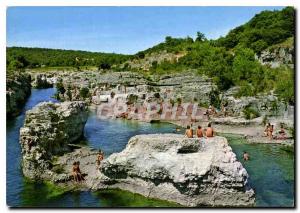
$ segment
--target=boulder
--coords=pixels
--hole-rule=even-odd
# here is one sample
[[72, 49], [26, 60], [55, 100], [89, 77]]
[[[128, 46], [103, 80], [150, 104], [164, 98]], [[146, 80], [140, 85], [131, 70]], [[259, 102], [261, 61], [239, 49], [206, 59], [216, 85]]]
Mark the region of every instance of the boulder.
[[24, 125], [20, 130], [20, 141], [22, 152], [22, 168], [25, 176], [31, 179], [47, 179], [49, 175], [49, 171], [52, 166], [51, 161], [53, 156], [63, 153], [69, 150], [68, 144], [77, 141], [82, 135], [84, 127], [87, 120], [88, 113], [86, 104], [83, 102], [77, 101], [79, 102], [68, 102], [58, 103], [44, 102], [39, 104], [32, 109], [26, 112], [26, 115]]
[[52, 76], [53, 75], [48, 76], [45, 74], [41, 74], [40, 73], [36, 74], [33, 78], [34, 78], [34, 81], [32, 83], [33, 87], [41, 89], [44, 88], [48, 88], [53, 87], [54, 83], [56, 83], [56, 78]]
[[217, 137], [206, 139], [200, 143], [198, 139], [188, 139], [181, 135], [173, 134], [153, 134], [151, 135], [138, 135], [130, 139], [126, 147], [122, 152], [113, 154], [103, 161], [100, 168], [101, 174], [93, 183], [90, 187], [93, 189], [112, 188], [117, 188], [141, 194], [148, 197], [171, 201], [190, 207], [201, 206], [253, 206], [255, 201], [254, 192], [250, 187], [248, 183], [248, 176], [247, 172], [241, 163], [237, 159], [227, 141], [224, 137]]

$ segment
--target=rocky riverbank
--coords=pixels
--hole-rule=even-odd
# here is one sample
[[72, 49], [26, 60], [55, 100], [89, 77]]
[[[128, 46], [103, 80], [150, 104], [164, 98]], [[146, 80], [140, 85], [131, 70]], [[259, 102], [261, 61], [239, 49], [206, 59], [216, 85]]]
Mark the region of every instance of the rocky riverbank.
[[31, 92], [31, 76], [28, 74], [15, 72], [14, 74], [7, 74], [6, 79], [6, 114], [8, 117], [12, 117], [18, 115]]
[[[240, 162], [238, 162], [235, 155], [232, 151], [225, 138], [221, 137], [216, 137], [206, 140], [201, 143], [196, 139], [189, 139], [177, 134], [156, 134], [152, 135], [139, 135], [131, 138], [126, 147], [122, 152], [113, 154], [102, 162], [99, 171], [96, 166], [97, 152], [86, 147], [79, 148], [60, 156], [56, 156], [52, 168], [46, 175], [40, 177], [43, 179], [49, 180], [63, 187], [67, 187], [78, 190], [120, 189], [129, 191], [143, 195], [147, 197], [175, 202], [185, 206], [195, 207], [196, 206], [253, 206], [255, 201], [254, 192], [250, 187], [248, 183], [248, 176], [247, 172]], [[72, 163], [76, 161], [80, 161], [80, 169], [85, 177], [85, 181], [78, 183], [74, 182], [71, 175]]]
[[51, 170], [53, 166], [52, 159], [56, 156], [71, 151], [69, 144], [77, 141], [82, 135], [84, 126], [86, 122], [88, 114], [87, 107], [84, 102], [69, 102], [59, 103], [43, 102], [34, 107], [32, 110], [27, 111], [24, 125], [20, 130], [20, 141], [22, 152], [22, 166], [23, 174], [27, 177], [34, 180], [43, 179], [51, 179], [55, 175]]

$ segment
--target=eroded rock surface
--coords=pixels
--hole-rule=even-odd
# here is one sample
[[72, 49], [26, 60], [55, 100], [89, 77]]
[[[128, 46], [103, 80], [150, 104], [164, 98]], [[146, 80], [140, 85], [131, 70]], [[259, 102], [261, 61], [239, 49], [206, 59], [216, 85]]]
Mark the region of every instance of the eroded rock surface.
[[83, 102], [77, 101], [79, 102], [68, 102], [58, 103], [44, 102], [39, 104], [31, 110], [27, 111], [24, 125], [20, 130], [20, 142], [22, 150], [22, 168], [25, 176], [32, 179], [48, 179], [52, 176], [49, 171], [52, 167], [51, 161], [53, 156], [61, 154], [70, 151], [68, 144], [76, 141], [82, 136], [83, 130], [87, 119], [88, 113], [86, 104]]
[[8, 117], [15, 116], [19, 113], [28, 96], [31, 94], [31, 79], [30, 75], [26, 74], [16, 73], [12, 75], [7, 75], [6, 80], [6, 113]]
[[181, 135], [173, 134], [155, 134], [153, 135], [139, 135], [130, 139], [127, 146], [122, 152], [113, 154], [102, 162], [101, 170], [101, 174], [90, 183], [91, 189], [112, 188], [117, 188], [141, 194], [148, 197], [157, 198], [170, 201], [173, 201], [186, 206], [249, 206], [254, 205], [254, 191], [248, 186], [248, 175], [246, 170], [238, 160], [224, 137], [216, 137], [209, 139], [202, 143], [197, 139], [188, 139]]

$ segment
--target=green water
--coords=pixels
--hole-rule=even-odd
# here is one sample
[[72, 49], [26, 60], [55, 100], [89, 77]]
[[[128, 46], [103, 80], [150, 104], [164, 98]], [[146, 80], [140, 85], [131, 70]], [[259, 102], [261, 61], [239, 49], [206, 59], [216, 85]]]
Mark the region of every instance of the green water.
[[[19, 129], [23, 124], [25, 111], [31, 108], [42, 101], [57, 101], [50, 97], [55, 93], [55, 89], [51, 89], [32, 90], [32, 93], [20, 115], [14, 119], [7, 121], [6, 138], [7, 179], [6, 183], [7, 187], [6, 199], [9, 206], [16, 207], [172, 207], [177, 207], [178, 205], [173, 203], [151, 199], [135, 194], [118, 190], [110, 190], [94, 192], [89, 191], [77, 192], [67, 192], [52, 185], [40, 183], [34, 183], [26, 181], [23, 176], [20, 168], [21, 152], [19, 142]], [[237, 156], [246, 168], [250, 176], [250, 184], [254, 189], [256, 193], [256, 206], [261, 207], [290, 207], [294, 205], [294, 157], [292, 153], [284, 151], [278, 145], [264, 144], [246, 144], [244, 140], [239, 137], [231, 135], [225, 135]], [[162, 133], [171, 133], [175, 131], [175, 126], [170, 124], [158, 123], [153, 124], [130, 121], [118, 120], [101, 120], [92, 113], [89, 117], [84, 130], [84, 135], [89, 146], [95, 148], [101, 148], [107, 156], [115, 152], [119, 152], [125, 148], [129, 138], [137, 134]], [[250, 154], [251, 160], [247, 162], [243, 162], [241, 156], [244, 149]]]
[[[225, 134], [221, 134], [228, 139], [230, 145], [236, 154], [238, 159], [244, 166], [250, 176], [250, 185], [255, 190], [256, 196], [256, 206], [261, 207], [294, 207], [294, 153], [283, 151], [281, 145], [273, 144], [247, 144], [245, 140], [240, 136]], [[242, 158], [243, 151], [247, 151], [250, 155], [250, 160], [245, 162]]]

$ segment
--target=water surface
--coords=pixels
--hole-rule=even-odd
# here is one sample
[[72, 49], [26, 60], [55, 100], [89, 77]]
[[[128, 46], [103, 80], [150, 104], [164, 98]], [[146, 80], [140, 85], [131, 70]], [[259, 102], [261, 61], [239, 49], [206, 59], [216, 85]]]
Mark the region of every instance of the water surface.
[[[7, 158], [7, 205], [17, 207], [124, 207], [165, 207], [176, 206], [176, 204], [147, 198], [136, 194], [115, 190], [109, 190], [98, 192], [71, 192], [63, 193], [58, 189], [54, 189], [46, 184], [28, 182], [23, 178], [20, 167], [21, 153], [19, 142], [19, 129], [23, 125], [25, 112], [40, 102], [45, 101], [57, 102], [51, 97], [54, 93], [56, 89], [51, 88], [49, 89], [33, 90], [21, 114], [17, 117], [7, 121], [7, 140], [6, 138], [7, 148], [6, 152]], [[280, 149], [280, 146], [267, 144], [245, 144], [245, 141], [239, 137], [231, 135], [226, 135], [234, 151], [247, 170], [250, 176], [250, 183], [256, 192], [256, 205], [265, 207], [284, 206], [293, 206], [294, 200], [294, 155]], [[91, 112], [84, 130], [84, 135], [87, 141], [88, 145], [94, 148], [103, 150], [107, 156], [115, 152], [119, 152], [125, 148], [129, 138], [137, 134], [160, 133], [172, 133], [175, 129], [174, 125], [163, 123], [158, 123], [152, 124], [133, 121], [117, 120], [100, 120]], [[251, 159], [249, 162], [243, 162], [241, 157], [244, 150], [250, 153]]]

